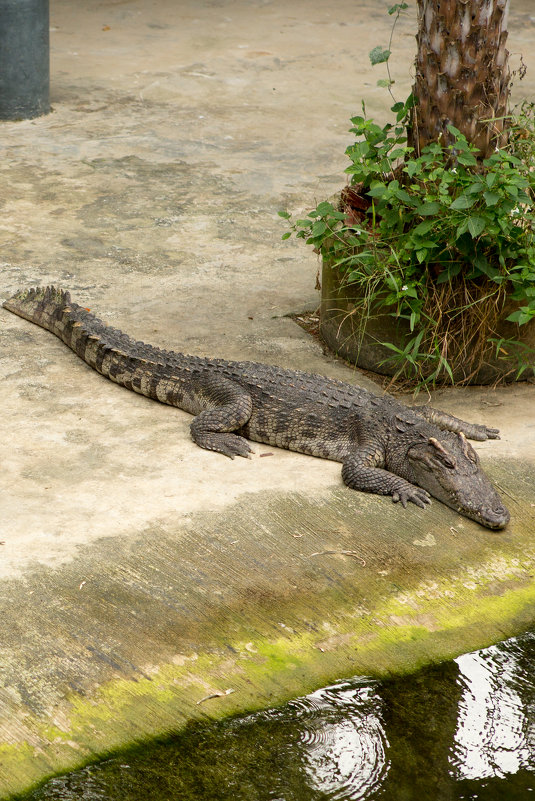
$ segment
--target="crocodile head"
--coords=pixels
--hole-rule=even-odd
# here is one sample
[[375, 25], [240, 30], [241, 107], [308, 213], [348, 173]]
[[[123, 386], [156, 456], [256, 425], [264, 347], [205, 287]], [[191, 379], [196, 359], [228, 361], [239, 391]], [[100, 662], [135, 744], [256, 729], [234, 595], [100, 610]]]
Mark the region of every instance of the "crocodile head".
[[479, 457], [462, 433], [440, 432], [439, 437], [426, 436], [408, 448], [407, 457], [409, 465], [410, 479], [436, 498], [462, 514], [491, 529], [503, 529], [509, 521], [510, 515], [499, 496], [480, 466]]

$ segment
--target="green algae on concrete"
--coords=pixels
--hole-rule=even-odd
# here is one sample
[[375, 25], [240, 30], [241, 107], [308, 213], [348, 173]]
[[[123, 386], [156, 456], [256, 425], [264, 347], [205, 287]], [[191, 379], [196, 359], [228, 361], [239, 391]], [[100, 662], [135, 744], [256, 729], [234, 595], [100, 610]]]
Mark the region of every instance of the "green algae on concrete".
[[[3, 741], [0, 747], [0, 797], [25, 790], [52, 774], [67, 771], [127, 745], [181, 729], [188, 721], [219, 718], [276, 705], [341, 678], [361, 674], [378, 677], [408, 671], [518, 633], [535, 621], [535, 546], [533, 542], [535, 481], [513, 464], [491, 466], [507, 492], [516, 492], [512, 524], [504, 534], [492, 534], [435, 502], [431, 509], [404, 511], [388, 501], [336, 488], [320, 501], [306, 501], [300, 495], [275, 493], [248, 498], [223, 512], [195, 515], [184, 530], [163, 520], [149, 537], [96, 542], [56, 571], [42, 568], [3, 589], [5, 607], [18, 609], [21, 629], [15, 633], [6, 625], [2, 639], [3, 700], [10, 702], [10, 713], [2, 722]], [[116, 552], [117, 571], [103, 578], [103, 565], [110, 560], [110, 547]], [[201, 542], [210, 544], [209, 560], [199, 560], [193, 549]], [[24, 653], [33, 653], [33, 661], [20, 657], [20, 632], [25, 631]], [[229, 549], [239, 537], [240, 551]]]

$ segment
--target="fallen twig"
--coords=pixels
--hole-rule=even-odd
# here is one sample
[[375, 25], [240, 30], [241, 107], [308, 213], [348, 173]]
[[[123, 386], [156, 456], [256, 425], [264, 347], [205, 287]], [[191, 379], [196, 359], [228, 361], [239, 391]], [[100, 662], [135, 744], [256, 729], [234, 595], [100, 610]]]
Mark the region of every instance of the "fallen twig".
[[208, 700], [220, 697], [226, 696], [234, 692], [235, 690], [231, 688], [227, 689], [227, 690], [210, 694], [198, 700], [196, 703], [198, 705]]

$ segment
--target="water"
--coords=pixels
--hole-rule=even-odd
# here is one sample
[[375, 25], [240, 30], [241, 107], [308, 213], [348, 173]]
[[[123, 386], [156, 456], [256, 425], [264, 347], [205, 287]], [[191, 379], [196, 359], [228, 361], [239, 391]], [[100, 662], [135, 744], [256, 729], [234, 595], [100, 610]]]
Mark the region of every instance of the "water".
[[71, 774], [54, 779], [28, 797], [28, 801], [258, 801], [453, 801], [464, 799], [487, 801], [524, 801], [535, 796], [535, 633], [528, 634], [411, 675], [381, 682], [363, 677], [335, 684], [276, 709], [208, 725], [193, 724], [178, 736], [133, 750]]

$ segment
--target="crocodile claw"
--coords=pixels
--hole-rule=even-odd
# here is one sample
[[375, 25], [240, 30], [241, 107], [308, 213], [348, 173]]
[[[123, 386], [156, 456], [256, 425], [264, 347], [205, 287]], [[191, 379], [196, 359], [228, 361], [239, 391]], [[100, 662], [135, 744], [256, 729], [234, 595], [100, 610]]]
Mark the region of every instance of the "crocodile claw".
[[197, 432], [192, 430], [192, 434], [195, 442], [204, 449], [220, 453], [232, 459], [236, 456], [247, 458], [254, 452], [245, 438], [230, 432]]
[[500, 439], [499, 433], [499, 429], [487, 427], [483, 424], [470, 424], [466, 432], [466, 436], [471, 439], [478, 441], [484, 441], [488, 439]]
[[232, 459], [236, 456], [247, 458], [249, 458], [253, 450], [246, 439], [238, 435], [232, 434], [217, 434], [218, 441], [217, 443], [218, 447], [212, 449], [216, 450]]
[[411, 502], [423, 509], [432, 502], [429, 493], [421, 488], [409, 485], [408, 487], [395, 491], [392, 495], [393, 502], [396, 503], [401, 502], [403, 508], [407, 508], [407, 503]]

